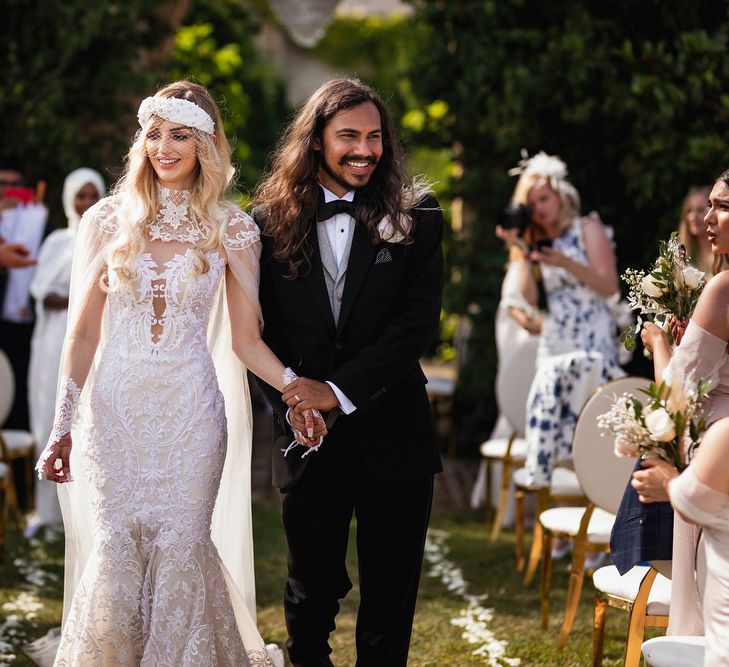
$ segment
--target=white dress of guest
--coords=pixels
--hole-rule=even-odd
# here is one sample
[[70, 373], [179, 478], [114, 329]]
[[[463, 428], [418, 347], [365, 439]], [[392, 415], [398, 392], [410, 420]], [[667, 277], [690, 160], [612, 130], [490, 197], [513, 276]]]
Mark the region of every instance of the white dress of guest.
[[682, 474], [670, 482], [670, 494], [672, 506], [684, 517], [698, 524], [703, 532], [706, 577], [703, 599], [703, 613], [706, 648], [704, 667], [729, 667], [729, 495], [706, 485], [696, 475], [693, 466], [689, 466]]
[[[30, 285], [30, 292], [35, 300], [36, 322], [32, 339], [28, 383], [28, 398], [30, 425], [36, 444], [36, 459], [46, 445], [53, 425], [59, 368], [68, 314], [68, 309], [48, 309], [44, 307], [44, 299], [51, 294], [68, 297], [71, 278], [71, 270], [76, 234], [80, 218], [75, 206], [76, 194], [87, 184], [94, 185], [100, 198], [105, 194], [104, 181], [100, 174], [92, 169], [83, 168], [72, 171], [65, 180], [62, 199], [68, 227], [52, 232], [45, 240], [39, 251], [37, 268]], [[60, 524], [62, 520], [55, 483], [45, 480], [35, 483], [35, 516], [30, 519], [31, 526]]]

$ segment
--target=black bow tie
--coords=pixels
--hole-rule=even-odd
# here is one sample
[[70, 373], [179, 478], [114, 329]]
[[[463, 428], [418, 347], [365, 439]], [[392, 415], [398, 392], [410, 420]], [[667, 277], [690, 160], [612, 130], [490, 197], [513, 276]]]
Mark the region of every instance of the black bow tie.
[[340, 213], [346, 213], [354, 218], [355, 203], [341, 199], [336, 199], [329, 202], [324, 202], [322, 196], [317, 205], [317, 221], [319, 222], [327, 220]]

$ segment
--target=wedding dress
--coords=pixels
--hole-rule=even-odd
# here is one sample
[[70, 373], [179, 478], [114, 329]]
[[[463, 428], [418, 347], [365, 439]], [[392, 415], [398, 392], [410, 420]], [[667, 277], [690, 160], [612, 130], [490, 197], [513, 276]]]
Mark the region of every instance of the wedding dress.
[[[116, 272], [106, 270], [107, 251], [126, 209], [120, 196], [104, 198], [86, 213], [81, 224], [74, 263], [69, 328], [79, 316], [103, 321], [101, 343], [96, 351], [63, 354], [56, 421], [66, 421], [74, 411], [71, 483], [58, 485], [66, 530], [66, 584], [63, 628], [55, 664], [61, 666], [96, 665], [188, 665], [273, 666], [256, 628], [250, 511], [250, 409], [244, 368], [232, 355], [225, 283], [236, 280], [249, 303], [228, 303], [233, 308], [256, 308], [260, 238], [255, 223], [238, 208], [226, 204], [228, 222], [221, 251], [207, 254], [209, 270], [201, 275], [193, 271], [199, 259], [192, 249], [204, 236], [190, 209], [190, 192], [159, 189], [159, 215], [147, 226], [144, 251], [136, 259], [134, 279], [121, 283]], [[98, 298], [99, 279], [108, 283], [106, 299]], [[104, 312], [89, 316], [89, 312], [102, 307]]]

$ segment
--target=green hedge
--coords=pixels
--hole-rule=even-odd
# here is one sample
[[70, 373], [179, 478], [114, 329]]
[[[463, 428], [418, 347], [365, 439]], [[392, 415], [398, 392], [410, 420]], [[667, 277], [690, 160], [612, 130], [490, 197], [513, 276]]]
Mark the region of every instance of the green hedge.
[[426, 124], [421, 137], [433, 144], [458, 146], [464, 176], [455, 183], [453, 193], [463, 196], [474, 217], [466, 240], [453, 250], [452, 265], [459, 268], [460, 281], [449, 286], [448, 305], [455, 312], [476, 312], [472, 362], [463, 372], [459, 398], [462, 445], [469, 452], [487, 434], [494, 417], [493, 383], [495, 366], [493, 318], [505, 255], [492, 233], [515, 184], [505, 173], [518, 161], [521, 148], [558, 154], [566, 161], [586, 211], [596, 209], [615, 230], [620, 268], [643, 265], [656, 255], [658, 239], [667, 237], [678, 221], [678, 209], [688, 186], [710, 182], [729, 162], [726, 140], [729, 123], [729, 61], [726, 57], [729, 26], [726, 1], [630, 0], [611, 2], [592, 0], [491, 0], [459, 2], [412, 0], [417, 19], [430, 36], [422, 41], [409, 78], [424, 112], [435, 103], [446, 112]]

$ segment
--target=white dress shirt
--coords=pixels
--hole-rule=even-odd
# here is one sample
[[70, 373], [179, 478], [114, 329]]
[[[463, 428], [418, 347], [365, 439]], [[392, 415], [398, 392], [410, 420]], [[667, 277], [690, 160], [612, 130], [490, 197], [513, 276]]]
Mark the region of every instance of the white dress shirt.
[[[348, 213], [340, 213], [326, 220], [318, 222], [319, 234], [323, 230], [327, 235], [331, 247], [334, 253], [338, 268], [349, 239], [354, 230], [355, 220]], [[344, 414], [350, 414], [355, 411], [356, 407], [338, 387], [332, 381], [326, 381], [335, 394], [340, 408]], [[354, 191], [348, 192], [340, 198], [325, 187], [321, 186], [324, 193], [325, 202], [341, 199], [352, 202], [354, 198]]]

